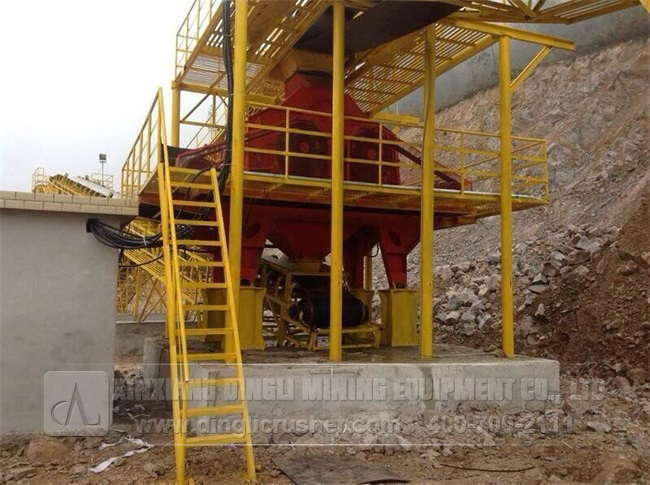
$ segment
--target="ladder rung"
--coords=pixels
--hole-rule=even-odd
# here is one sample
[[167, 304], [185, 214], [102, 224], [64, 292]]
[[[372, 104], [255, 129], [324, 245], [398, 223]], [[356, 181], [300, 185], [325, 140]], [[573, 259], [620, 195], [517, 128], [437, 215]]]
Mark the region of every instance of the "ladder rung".
[[174, 222], [178, 225], [204, 226], [218, 227], [218, 223], [216, 221], [208, 220], [203, 220], [181, 219], [175, 219]]
[[190, 387], [212, 387], [234, 385], [239, 385], [240, 378], [235, 377], [229, 377], [225, 378], [201, 379], [191, 379], [186, 383]]
[[191, 304], [184, 306], [184, 310], [189, 311], [229, 311], [229, 306], [225, 304]]
[[189, 337], [190, 336], [199, 336], [220, 335], [224, 335], [228, 334], [232, 331], [231, 328], [226, 328], [220, 327], [222, 328], [189, 328], [185, 329], [185, 335]]
[[245, 442], [246, 438], [244, 434], [218, 434], [204, 435], [193, 437], [189, 437], [185, 438], [185, 444], [189, 446], [200, 446], [214, 444], [221, 444], [230, 443]]
[[221, 261], [211, 261], [207, 260], [205, 261], [178, 261], [179, 266], [204, 267], [224, 267], [224, 263]]
[[230, 405], [226, 405], [206, 407], [201, 407], [187, 408], [186, 412], [188, 417], [197, 416], [219, 415], [234, 414], [239, 414], [243, 412], [243, 408], [242, 404], [234, 404]]
[[197, 201], [174, 199], [171, 203], [176, 206], [197, 207], [211, 208], [215, 208], [216, 205], [215, 202]]
[[225, 283], [203, 282], [182, 282], [181, 285], [183, 288], [200, 289], [224, 289], [227, 287]]
[[172, 180], [171, 183], [171, 187], [182, 188], [198, 189], [203, 190], [211, 190], [214, 188], [211, 184], [191, 182], [182, 181], [178, 181]]
[[[175, 166], [171, 166], [169, 167], [170, 173], [182, 173], [186, 174], [195, 175], [202, 171], [197, 169], [182, 167]], [[206, 175], [209, 175], [209, 171], [202, 172]]]
[[238, 354], [234, 353], [209, 352], [207, 353], [188, 353], [187, 356], [188, 361], [199, 361], [228, 360], [232, 360], [236, 358]]
[[192, 246], [222, 246], [222, 242], [215, 240], [205, 240], [183, 239], [177, 239], [177, 245]]

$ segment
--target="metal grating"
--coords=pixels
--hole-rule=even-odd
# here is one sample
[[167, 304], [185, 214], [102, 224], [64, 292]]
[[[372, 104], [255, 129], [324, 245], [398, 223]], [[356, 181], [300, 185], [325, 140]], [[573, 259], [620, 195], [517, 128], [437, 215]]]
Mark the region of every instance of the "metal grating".
[[[320, 16], [329, 3], [325, 0], [249, 0], [249, 40], [247, 73], [249, 93], [264, 95], [277, 99], [282, 93], [282, 84], [270, 78], [269, 74], [307, 30]], [[415, 32], [356, 57], [347, 70], [346, 81], [347, 91], [366, 113], [377, 112], [417, 88], [423, 80], [423, 45], [421, 33]], [[177, 35], [177, 82], [186, 89], [203, 92], [220, 93], [226, 87], [222, 55], [223, 37], [221, 1], [217, 0], [195, 0]], [[638, 0], [441, 0], [462, 7], [450, 19], [467, 19], [491, 22], [549, 23], [571, 23], [640, 4]], [[439, 75], [492, 44], [496, 39], [487, 33], [451, 25], [443, 21], [436, 25], [436, 71]], [[354, 8], [369, 8], [379, 0], [349, 1]]]
[[[358, 63], [349, 68], [346, 80], [346, 90], [365, 112], [374, 113], [390, 105], [422, 84], [424, 75], [424, 45], [422, 31], [410, 36], [405, 43], [404, 38], [374, 50]], [[439, 23], [435, 25], [436, 44], [435, 48], [436, 54], [435, 70], [438, 75], [450, 69], [466, 58], [470, 57], [495, 42], [496, 38], [486, 33]]]
[[[281, 93], [282, 85], [267, 79], [268, 74], [321, 14], [328, 4], [323, 0], [249, 0], [248, 25], [248, 54], [247, 75], [249, 92], [265, 95], [276, 96]], [[180, 83], [206, 89], [224, 89], [226, 85], [222, 54], [223, 42], [222, 3], [214, 0], [196, 0], [177, 34], [176, 75]], [[230, 10], [234, 12], [234, 4]]]

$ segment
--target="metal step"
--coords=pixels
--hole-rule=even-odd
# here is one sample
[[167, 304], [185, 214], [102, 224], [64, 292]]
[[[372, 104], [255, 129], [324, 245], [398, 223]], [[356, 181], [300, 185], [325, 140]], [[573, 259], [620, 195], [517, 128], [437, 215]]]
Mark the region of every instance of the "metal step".
[[201, 226], [214, 227], [218, 227], [218, 223], [216, 221], [204, 220], [196, 219], [198, 220], [188, 219], [175, 219], [175, 224], [180, 225]]
[[204, 435], [184, 438], [187, 446], [203, 446], [216, 444], [239, 443], [245, 442], [246, 438], [245, 434], [237, 434], [234, 433], [230, 434], [220, 434]]
[[185, 329], [185, 335], [189, 337], [193, 337], [215, 335], [226, 335], [232, 333], [232, 328], [225, 328], [193, 328]]
[[218, 387], [232, 385], [239, 385], [240, 378], [235, 377], [229, 377], [225, 378], [201, 379], [191, 379], [185, 384], [189, 387]]
[[217, 406], [205, 407], [200, 407], [188, 408], [186, 411], [188, 417], [205, 416], [217, 415], [240, 414], [243, 412], [243, 407], [241, 403], [236, 404], [226, 405]]
[[177, 245], [186, 246], [208, 246], [217, 247], [222, 246], [222, 242], [215, 240], [205, 240], [183, 239], [177, 239]]
[[236, 359], [237, 355], [236, 353], [209, 352], [208, 352], [204, 353], [187, 353], [187, 361], [215, 361], [217, 360], [224, 361]]
[[177, 188], [187, 188], [201, 190], [207, 190], [212, 191], [213, 188], [211, 184], [181, 181], [177, 181], [171, 180], [171, 186]]

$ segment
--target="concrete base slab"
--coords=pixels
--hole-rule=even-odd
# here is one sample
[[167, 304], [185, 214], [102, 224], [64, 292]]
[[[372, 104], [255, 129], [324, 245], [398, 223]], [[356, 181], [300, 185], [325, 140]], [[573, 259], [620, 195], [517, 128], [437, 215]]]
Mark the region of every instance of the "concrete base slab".
[[[552, 360], [521, 356], [509, 359], [463, 347], [436, 345], [434, 359], [420, 361], [416, 348], [382, 348], [346, 353], [346, 362], [333, 364], [327, 361], [327, 353], [291, 349], [268, 349], [264, 351], [248, 351], [244, 353], [247, 401], [253, 423], [283, 420], [310, 420], [338, 419], [349, 416], [385, 417], [491, 409], [495, 409], [500, 414], [516, 413], [524, 410], [539, 411], [559, 403], [559, 363]], [[236, 386], [216, 387], [195, 388], [189, 397], [191, 406], [206, 406], [231, 403], [236, 399]], [[210, 362], [196, 362], [191, 365], [192, 378], [207, 379], [233, 376], [232, 367]], [[149, 361], [147, 375], [163, 377], [166, 373], [165, 365]], [[205, 431], [211, 418], [193, 422]], [[150, 359], [153, 352], [144, 352]], [[167, 354], [158, 352], [164, 360]], [[221, 423], [229, 421], [219, 418]]]

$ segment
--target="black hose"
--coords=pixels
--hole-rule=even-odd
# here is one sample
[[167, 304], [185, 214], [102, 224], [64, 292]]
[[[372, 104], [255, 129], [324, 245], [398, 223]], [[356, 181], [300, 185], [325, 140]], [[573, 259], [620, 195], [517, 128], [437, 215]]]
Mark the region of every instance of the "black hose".
[[[148, 236], [141, 236], [106, 224], [97, 219], [92, 218], [87, 221], [86, 227], [88, 232], [91, 232], [98, 241], [103, 244], [114, 249], [129, 250], [156, 248], [162, 247], [162, 237], [161, 233]], [[177, 237], [180, 239], [191, 236], [193, 229], [187, 225], [176, 225]]]

